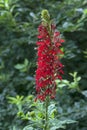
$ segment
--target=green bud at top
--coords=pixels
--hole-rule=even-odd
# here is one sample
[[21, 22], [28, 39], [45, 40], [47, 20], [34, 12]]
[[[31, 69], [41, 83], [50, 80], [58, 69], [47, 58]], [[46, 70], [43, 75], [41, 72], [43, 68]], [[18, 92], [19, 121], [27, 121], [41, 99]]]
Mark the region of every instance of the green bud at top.
[[50, 19], [50, 15], [48, 11], [49, 10], [43, 9], [45, 10], [42, 10], [41, 14], [42, 22], [43, 20], [48, 22]]

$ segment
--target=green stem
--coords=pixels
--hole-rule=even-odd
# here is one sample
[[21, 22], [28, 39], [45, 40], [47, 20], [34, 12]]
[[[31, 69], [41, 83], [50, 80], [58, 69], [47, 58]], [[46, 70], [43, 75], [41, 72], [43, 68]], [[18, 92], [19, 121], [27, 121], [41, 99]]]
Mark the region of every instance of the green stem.
[[45, 125], [44, 130], [49, 130], [49, 126], [48, 125], [49, 121], [48, 112], [49, 101], [49, 97], [47, 97], [45, 103]]

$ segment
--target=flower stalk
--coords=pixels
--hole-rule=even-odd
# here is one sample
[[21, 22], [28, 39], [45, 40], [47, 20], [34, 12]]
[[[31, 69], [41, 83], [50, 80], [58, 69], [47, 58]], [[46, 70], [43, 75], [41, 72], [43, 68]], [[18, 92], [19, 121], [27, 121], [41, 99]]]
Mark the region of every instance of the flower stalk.
[[60, 38], [60, 34], [57, 30], [56, 32], [56, 27], [53, 23], [52, 25], [52, 20], [50, 18], [49, 12], [47, 10], [43, 10], [41, 14], [42, 21], [38, 28], [38, 36], [37, 47], [38, 45], [37, 51], [38, 49], [37, 54], [38, 57], [37, 62], [36, 79], [36, 85], [37, 99], [40, 99], [41, 101], [45, 101], [46, 97], [50, 97], [51, 99], [55, 98], [56, 90], [56, 85], [55, 80], [58, 79], [62, 79], [63, 69], [62, 71], [63, 66], [60, 61], [61, 56], [63, 53], [59, 47], [63, 45], [61, 43], [65, 41]]
[[47, 97], [45, 101], [45, 125], [44, 130], [49, 130], [49, 120], [48, 111], [49, 101], [49, 97]]
[[60, 38], [60, 34], [57, 30], [56, 32], [56, 27], [53, 23], [52, 25], [52, 20], [50, 19], [50, 15], [48, 11], [47, 10], [43, 10], [41, 13], [41, 19], [42, 21], [38, 28], [38, 36], [37, 47], [38, 45], [37, 51], [38, 49], [37, 54], [38, 57], [37, 62], [36, 79], [36, 87], [37, 95], [36, 99], [39, 99], [40, 101], [44, 101], [45, 105], [45, 120], [44, 129], [42, 130], [50, 130], [49, 125], [49, 119], [48, 108], [50, 99], [51, 99], [55, 98], [56, 90], [56, 85], [55, 81], [58, 77], [58, 79], [62, 79], [61, 75], [63, 74], [63, 69], [62, 71], [63, 66], [60, 61], [61, 55], [63, 53], [60, 48], [62, 42], [64, 42], [65, 41]]

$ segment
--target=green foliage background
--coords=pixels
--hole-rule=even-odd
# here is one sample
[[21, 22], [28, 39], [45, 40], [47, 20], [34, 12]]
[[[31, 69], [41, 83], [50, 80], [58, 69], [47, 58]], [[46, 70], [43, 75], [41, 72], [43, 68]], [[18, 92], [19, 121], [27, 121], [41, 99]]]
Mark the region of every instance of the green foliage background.
[[[16, 116], [16, 108], [12, 105], [8, 103], [7, 97], [9, 96], [22, 95], [26, 96], [30, 94], [35, 94], [35, 85], [34, 78], [36, 67], [36, 48], [37, 32], [37, 28], [40, 22], [40, 12], [44, 9], [48, 9], [53, 19], [57, 26], [58, 30], [62, 33], [66, 43], [63, 44], [64, 48], [65, 55], [62, 61], [65, 67], [65, 74], [63, 78], [72, 81], [72, 79], [68, 73], [76, 71], [78, 74], [82, 78], [79, 84], [80, 92], [74, 91], [69, 92], [68, 93], [66, 89], [66, 94], [61, 96], [58, 94], [57, 98], [59, 103], [59, 110], [62, 115], [65, 113], [69, 113], [69, 117], [75, 119], [79, 121], [79, 123], [73, 126], [67, 126], [67, 130], [87, 130], [87, 103], [86, 105], [87, 97], [87, 0], [13, 0], [0, 0], [0, 130], [14, 130], [16, 126], [25, 125], [27, 122], [21, 122]], [[74, 109], [75, 110], [79, 109], [75, 113]], [[60, 101], [60, 97], [62, 97], [61, 99]]]

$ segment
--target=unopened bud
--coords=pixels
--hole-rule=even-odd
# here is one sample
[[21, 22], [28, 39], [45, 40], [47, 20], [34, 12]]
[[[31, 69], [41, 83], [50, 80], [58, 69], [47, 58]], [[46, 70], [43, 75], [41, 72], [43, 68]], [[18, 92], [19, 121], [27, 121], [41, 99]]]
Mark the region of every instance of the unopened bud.
[[44, 20], [49, 21], [50, 19], [50, 15], [48, 11], [49, 10], [44, 9], [43, 11], [42, 9], [41, 16], [42, 20]]

